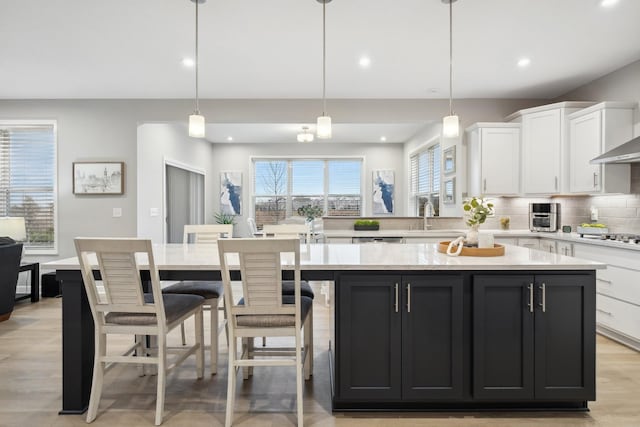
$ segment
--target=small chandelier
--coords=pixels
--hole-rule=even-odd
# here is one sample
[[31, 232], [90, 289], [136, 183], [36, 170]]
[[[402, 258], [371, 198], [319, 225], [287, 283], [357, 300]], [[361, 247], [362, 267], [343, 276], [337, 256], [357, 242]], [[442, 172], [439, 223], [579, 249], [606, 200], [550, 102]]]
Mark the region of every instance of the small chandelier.
[[323, 68], [322, 72], [323, 86], [323, 114], [317, 118], [317, 124], [316, 130], [318, 139], [329, 139], [332, 135], [332, 130], [331, 117], [326, 114], [326, 4], [332, 1], [330, 0], [316, 0], [323, 5], [323, 55], [322, 64]]
[[452, 38], [452, 4], [458, 0], [442, 0], [442, 2], [449, 5], [449, 42], [450, 46], [449, 69], [449, 115], [443, 118], [443, 136], [450, 138], [457, 137], [459, 136], [459, 117], [453, 113], [452, 102], [452, 59], [453, 55]]
[[315, 139], [313, 133], [309, 132], [309, 128], [307, 126], [303, 126], [302, 128], [302, 132], [297, 134], [297, 141], [300, 142], [311, 142]]
[[205, 120], [204, 116], [200, 114], [199, 108], [198, 85], [198, 68], [199, 64], [198, 53], [198, 7], [199, 3], [203, 3], [207, 0], [189, 0], [195, 3], [195, 110], [193, 114], [189, 116], [189, 137], [202, 138], [205, 136]]

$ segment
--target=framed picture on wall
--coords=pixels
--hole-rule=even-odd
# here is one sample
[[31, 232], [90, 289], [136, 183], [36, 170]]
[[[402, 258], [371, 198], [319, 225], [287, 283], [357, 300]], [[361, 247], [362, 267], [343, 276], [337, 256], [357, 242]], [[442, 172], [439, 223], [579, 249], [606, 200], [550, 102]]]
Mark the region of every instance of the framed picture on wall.
[[394, 211], [394, 170], [378, 170], [373, 172], [372, 193], [372, 212], [374, 215], [379, 214], [392, 214]]
[[220, 173], [220, 183], [221, 187], [220, 194], [220, 209], [221, 213], [232, 215], [242, 215], [242, 172], [238, 171], [224, 171]]
[[443, 203], [446, 204], [455, 204], [455, 177], [447, 179], [444, 183], [444, 198]]
[[124, 193], [124, 162], [73, 162], [73, 194], [80, 195], [120, 195]]
[[446, 174], [450, 174], [456, 171], [456, 156], [455, 145], [445, 149], [443, 152], [443, 172]]

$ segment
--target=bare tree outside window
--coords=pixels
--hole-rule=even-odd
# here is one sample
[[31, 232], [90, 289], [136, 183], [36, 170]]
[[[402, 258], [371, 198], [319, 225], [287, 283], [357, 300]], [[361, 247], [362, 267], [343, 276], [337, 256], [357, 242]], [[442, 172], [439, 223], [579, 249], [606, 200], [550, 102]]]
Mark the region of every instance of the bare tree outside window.
[[269, 224], [276, 224], [286, 217], [287, 172], [287, 163], [280, 161], [271, 161], [269, 162], [260, 162], [262, 167], [260, 167], [259, 180], [262, 187], [260, 191], [261, 195], [256, 197], [255, 208], [256, 216], [255, 220], [258, 225]]

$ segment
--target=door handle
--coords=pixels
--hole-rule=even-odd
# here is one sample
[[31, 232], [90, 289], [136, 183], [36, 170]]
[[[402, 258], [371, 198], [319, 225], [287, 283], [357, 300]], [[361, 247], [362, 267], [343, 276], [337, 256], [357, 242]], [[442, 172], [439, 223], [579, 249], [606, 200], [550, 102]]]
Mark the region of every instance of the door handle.
[[395, 312], [398, 313], [399, 309], [398, 305], [399, 301], [399, 296], [398, 283], [396, 283], [394, 287], [395, 289], [395, 305], [394, 303], [395, 308]]
[[555, 190], [558, 191], [558, 178], [559, 177], [555, 176]]
[[529, 295], [529, 300], [528, 304], [529, 310], [532, 314], [534, 310], [534, 295], [533, 290], [534, 286], [532, 282], [528, 285]]
[[600, 278], [596, 278], [597, 281], [605, 283], [611, 285], [612, 283], [612, 281], [610, 280], [608, 280]]
[[411, 311], [411, 285], [409, 284], [407, 284], [407, 312], [410, 313]]
[[611, 312], [606, 311], [599, 308], [597, 308], [596, 311], [597, 311], [604, 314], [609, 316], [613, 316], [613, 313]]
[[486, 177], [483, 181], [483, 191], [486, 192], [487, 186], [487, 182]]
[[595, 189], [598, 185], [598, 175], [595, 171], [593, 174], [593, 185]]
[[542, 308], [542, 312], [546, 312], [546, 287], [545, 283], [542, 283], [540, 287], [542, 295], [541, 299], [541, 303], [539, 304]]

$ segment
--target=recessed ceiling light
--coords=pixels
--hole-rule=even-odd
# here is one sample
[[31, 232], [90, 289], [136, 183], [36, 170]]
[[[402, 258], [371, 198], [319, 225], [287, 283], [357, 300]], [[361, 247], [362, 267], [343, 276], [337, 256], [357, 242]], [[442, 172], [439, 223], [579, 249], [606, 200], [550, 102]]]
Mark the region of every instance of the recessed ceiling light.
[[361, 68], [369, 68], [371, 64], [371, 60], [370, 58], [366, 56], [362, 56], [359, 60], [359, 64]]
[[611, 7], [617, 4], [618, 2], [618, 0], [601, 0], [599, 4], [603, 7]]
[[183, 58], [182, 61], [182, 65], [186, 67], [194, 67], [195, 65], [195, 61], [191, 58]]
[[517, 63], [518, 67], [524, 68], [525, 67], [529, 66], [531, 62], [530, 58], [524, 57], [520, 59], [519, 59]]
[[381, 142], [386, 142], [387, 140], [386, 136], [381, 136], [380, 139]]
[[232, 142], [233, 141], [233, 137], [232, 136], [228, 136], [227, 139], [228, 142]]

